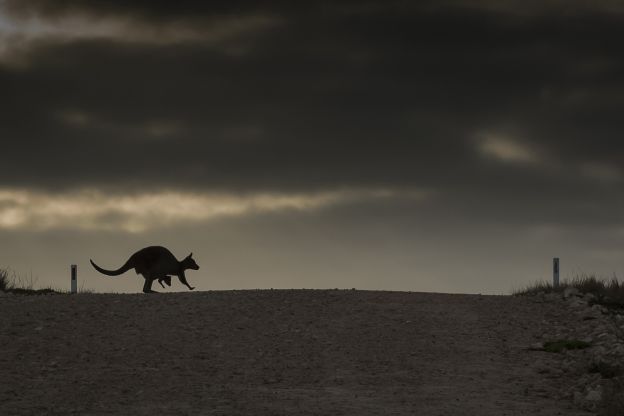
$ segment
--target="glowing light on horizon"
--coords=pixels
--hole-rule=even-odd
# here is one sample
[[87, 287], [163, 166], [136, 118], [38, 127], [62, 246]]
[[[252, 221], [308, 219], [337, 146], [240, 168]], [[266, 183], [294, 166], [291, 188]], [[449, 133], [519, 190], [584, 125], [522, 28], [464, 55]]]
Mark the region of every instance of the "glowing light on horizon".
[[401, 198], [422, 199], [428, 196], [427, 192], [389, 190], [385, 189], [339, 190], [310, 193], [259, 193], [244, 195], [217, 193], [164, 192], [135, 195], [110, 195], [94, 190], [83, 190], [62, 194], [45, 193], [25, 190], [0, 189], [0, 229], [16, 229], [41, 230], [63, 228], [69, 229], [121, 231], [139, 233], [150, 229], [170, 226], [182, 223], [200, 223], [226, 217], [244, 216], [283, 211], [315, 211], [335, 205], [391, 198]]
[[27, 16], [16, 16], [8, 12], [0, 0], [0, 62], [19, 65], [24, 65], [24, 53], [42, 43], [59, 43], [84, 40], [109, 40], [122, 43], [137, 43], [153, 45], [168, 45], [189, 42], [201, 42], [233, 55], [244, 53], [244, 48], [236, 42], [245, 36], [249, 38], [260, 31], [278, 25], [281, 21], [278, 17], [266, 14], [253, 14], [229, 16], [219, 16], [208, 21], [175, 21], [151, 22], [139, 19], [132, 15], [104, 15], [96, 16], [83, 12], [74, 11], [51, 19], [46, 19], [34, 13]]

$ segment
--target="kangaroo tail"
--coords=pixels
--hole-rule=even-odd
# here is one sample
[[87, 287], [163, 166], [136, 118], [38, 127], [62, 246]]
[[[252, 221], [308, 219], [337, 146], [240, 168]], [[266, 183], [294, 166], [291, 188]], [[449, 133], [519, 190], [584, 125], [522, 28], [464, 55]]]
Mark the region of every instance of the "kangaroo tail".
[[107, 270], [100, 267], [93, 262], [93, 260], [89, 260], [94, 268], [99, 272], [106, 275], [111, 276], [116, 276], [120, 275], [124, 273], [133, 267], [130, 263], [131, 263], [129, 259], [121, 268], [120, 268], [116, 270]]

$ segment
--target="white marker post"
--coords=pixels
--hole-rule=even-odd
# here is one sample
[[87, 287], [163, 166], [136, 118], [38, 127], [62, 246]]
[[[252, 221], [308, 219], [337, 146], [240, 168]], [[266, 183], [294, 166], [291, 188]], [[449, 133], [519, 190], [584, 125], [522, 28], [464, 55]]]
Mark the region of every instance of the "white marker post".
[[72, 294], [77, 293], [77, 265], [73, 264], [71, 266], [71, 292]]
[[555, 257], [557, 258], [553, 258], [553, 287], [556, 288], [559, 286], [559, 270], [560, 272], [559, 258]]

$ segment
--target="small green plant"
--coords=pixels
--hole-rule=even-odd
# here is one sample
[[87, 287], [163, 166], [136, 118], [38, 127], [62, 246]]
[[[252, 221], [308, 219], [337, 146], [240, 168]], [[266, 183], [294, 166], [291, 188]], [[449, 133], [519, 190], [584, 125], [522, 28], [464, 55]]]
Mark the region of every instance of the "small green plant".
[[543, 347], [544, 351], [548, 352], [559, 353], [565, 350], [569, 350], [589, 348], [590, 344], [586, 342], [578, 340], [559, 340], [555, 341], [544, 342]]
[[85, 288], [84, 286], [84, 282], [83, 280], [79, 288], [78, 289], [78, 293], [81, 294], [91, 294], [96, 293], [91, 289]]

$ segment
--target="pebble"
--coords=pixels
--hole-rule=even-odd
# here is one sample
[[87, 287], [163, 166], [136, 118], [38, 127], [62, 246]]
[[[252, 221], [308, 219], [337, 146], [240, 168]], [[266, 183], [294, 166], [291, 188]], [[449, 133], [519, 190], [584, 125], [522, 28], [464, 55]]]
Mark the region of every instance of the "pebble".
[[603, 306], [596, 304], [592, 306], [591, 305], [591, 309], [597, 312], [604, 313], [606, 312], [606, 310]]
[[602, 398], [602, 394], [599, 388], [594, 390], [589, 390], [586, 396], [585, 395], [585, 400], [591, 402], [597, 402], [601, 400]]
[[598, 345], [600, 346], [596, 346], [592, 349], [592, 353], [593, 357], [600, 357], [606, 354], [607, 351], [605, 347]]
[[588, 304], [584, 301], [578, 298], [574, 297], [570, 298], [569, 298], [568, 302], [570, 306], [571, 306], [574, 308], [585, 308], [587, 305]]

